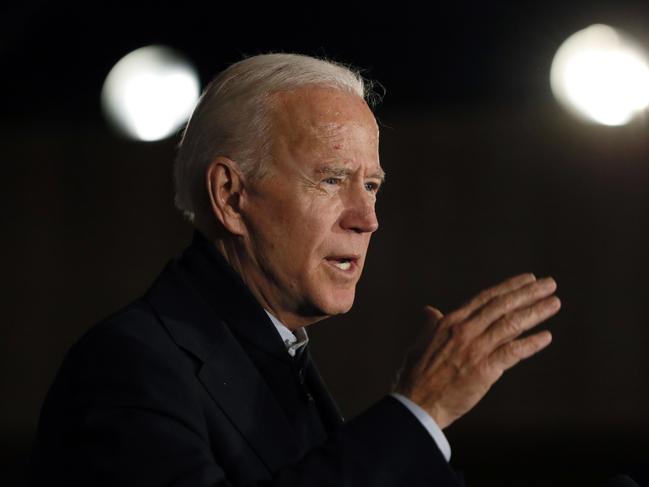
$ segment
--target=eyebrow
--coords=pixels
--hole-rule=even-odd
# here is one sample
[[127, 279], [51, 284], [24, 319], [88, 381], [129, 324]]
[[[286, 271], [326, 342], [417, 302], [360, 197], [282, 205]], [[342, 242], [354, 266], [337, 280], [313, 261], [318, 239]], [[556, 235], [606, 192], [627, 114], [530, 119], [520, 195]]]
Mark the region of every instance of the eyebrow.
[[[324, 165], [326, 166], [321, 166], [316, 169], [316, 173], [320, 175], [347, 176], [351, 175], [354, 171], [350, 168], [338, 166]], [[369, 175], [370, 178], [374, 178], [379, 179], [382, 183], [385, 182], [386, 174], [383, 169], [379, 168], [379, 170]]]

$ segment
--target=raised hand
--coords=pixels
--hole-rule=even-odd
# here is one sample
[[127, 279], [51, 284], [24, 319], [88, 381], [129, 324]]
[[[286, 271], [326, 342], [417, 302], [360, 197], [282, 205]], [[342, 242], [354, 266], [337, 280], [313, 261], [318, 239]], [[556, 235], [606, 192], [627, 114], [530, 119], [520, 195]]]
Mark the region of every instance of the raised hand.
[[395, 387], [395, 391], [407, 397], [428, 412], [440, 427], [444, 428], [473, 408], [507, 369], [544, 348], [552, 341], [550, 331], [543, 331], [521, 338], [521, 334], [557, 313], [562, 304], [554, 294], [557, 285], [552, 278], [536, 279], [533, 274], [524, 274], [509, 279], [498, 285], [483, 291], [461, 308], [445, 316], [438, 310], [429, 306], [425, 308], [427, 316], [427, 337], [414, 347], [406, 358]]

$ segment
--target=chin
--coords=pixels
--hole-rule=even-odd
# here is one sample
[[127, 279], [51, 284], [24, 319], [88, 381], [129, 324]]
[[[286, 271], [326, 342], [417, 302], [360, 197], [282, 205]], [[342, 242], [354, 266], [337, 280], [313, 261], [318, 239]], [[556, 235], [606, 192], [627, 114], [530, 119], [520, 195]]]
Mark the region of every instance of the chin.
[[319, 321], [328, 317], [347, 313], [352, 308], [355, 297], [355, 286], [349, 287], [330, 287], [312, 286], [311, 291], [302, 296], [302, 304], [298, 308], [298, 314], [305, 318], [310, 318]]
[[330, 293], [325, 299], [323, 299], [320, 307], [323, 312], [328, 316], [344, 314], [350, 311], [353, 305], [355, 296], [355, 289], [350, 290], [352, 291], [347, 290], [343, 292], [339, 291]]

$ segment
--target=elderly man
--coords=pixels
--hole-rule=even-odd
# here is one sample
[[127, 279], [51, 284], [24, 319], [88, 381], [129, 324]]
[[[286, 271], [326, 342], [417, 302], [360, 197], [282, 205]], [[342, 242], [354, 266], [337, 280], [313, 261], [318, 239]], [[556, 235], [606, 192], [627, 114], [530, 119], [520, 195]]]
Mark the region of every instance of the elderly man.
[[196, 227], [194, 240], [179, 259], [171, 261], [145, 296], [93, 328], [68, 354], [43, 407], [32, 468], [33, 484], [131, 486], [449, 486], [461, 483], [448, 463], [450, 451], [442, 430], [474, 406], [507, 368], [547, 346], [551, 338], [546, 330], [520, 339], [520, 334], [558, 312], [554, 281], [523, 274], [481, 293], [462, 308], [445, 316], [433, 308], [427, 307], [430, 339], [412, 349], [394, 392], [345, 424], [308, 355], [306, 326], [351, 308], [372, 233], [379, 228], [374, 205], [385, 174], [378, 159], [378, 126], [365, 100], [370, 96], [361, 76], [340, 65], [300, 55], [273, 54], [251, 57], [228, 68], [209, 85], [186, 128], [176, 165], [177, 203]]

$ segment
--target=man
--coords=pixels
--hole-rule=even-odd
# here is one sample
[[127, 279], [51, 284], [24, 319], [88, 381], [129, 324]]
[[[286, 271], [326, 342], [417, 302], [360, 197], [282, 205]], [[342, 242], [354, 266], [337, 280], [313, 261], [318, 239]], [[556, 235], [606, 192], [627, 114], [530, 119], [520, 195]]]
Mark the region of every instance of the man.
[[476, 404], [503, 371], [549, 344], [548, 331], [520, 338], [520, 334], [556, 313], [559, 307], [553, 280], [520, 275], [482, 293], [460, 309], [446, 316], [428, 307], [431, 335], [409, 355], [394, 392], [348, 423], [344, 423], [309, 357], [305, 326], [351, 309], [371, 235], [379, 226], [373, 206], [385, 175], [378, 160], [378, 127], [365, 99], [369, 96], [361, 77], [341, 66], [302, 55], [274, 54], [252, 57], [227, 68], [208, 87], [185, 130], [176, 167], [177, 203], [197, 228], [194, 239], [181, 258], [171, 262], [144, 297], [92, 329], [69, 353], [43, 407], [32, 471], [34, 484], [132, 486], [158, 485], [207, 486], [449, 486], [461, 484], [448, 462], [450, 451], [442, 430]]

